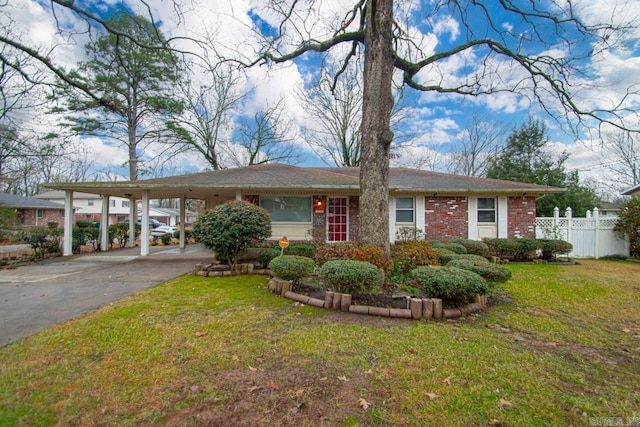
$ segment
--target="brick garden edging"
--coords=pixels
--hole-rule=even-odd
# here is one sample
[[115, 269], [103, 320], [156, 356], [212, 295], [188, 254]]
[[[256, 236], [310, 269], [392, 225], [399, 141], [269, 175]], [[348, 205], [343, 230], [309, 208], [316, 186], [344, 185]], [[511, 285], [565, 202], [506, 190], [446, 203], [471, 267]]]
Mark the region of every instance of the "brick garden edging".
[[[357, 305], [352, 304], [352, 295], [326, 291], [324, 299], [315, 298], [310, 296], [296, 293], [291, 290], [291, 282], [273, 276], [268, 285], [269, 290], [273, 293], [300, 303], [316, 307], [357, 314], [372, 315], [393, 318], [402, 318], [416, 320], [432, 320], [452, 319], [480, 311], [486, 307], [487, 301], [487, 295], [476, 295], [474, 302], [457, 308], [443, 309], [442, 299], [434, 298], [410, 298], [410, 308], [404, 309]], [[209, 264], [196, 264], [194, 274], [205, 277], [216, 277], [231, 276], [243, 274], [252, 274], [274, 276], [270, 269], [255, 269], [253, 264], [239, 264], [235, 270], [230, 270], [226, 267]]]

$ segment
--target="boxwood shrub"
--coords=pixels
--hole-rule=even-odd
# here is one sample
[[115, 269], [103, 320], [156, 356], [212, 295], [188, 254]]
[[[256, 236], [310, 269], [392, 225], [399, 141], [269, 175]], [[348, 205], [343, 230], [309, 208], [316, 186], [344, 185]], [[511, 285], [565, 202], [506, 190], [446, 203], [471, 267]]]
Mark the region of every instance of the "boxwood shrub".
[[473, 259], [465, 258], [459, 256], [459, 257], [453, 259], [446, 265], [449, 267], [459, 268], [471, 271], [481, 276], [489, 283], [502, 283], [510, 279], [512, 275], [511, 271], [507, 268], [501, 265], [489, 263], [490, 262], [482, 262], [474, 261]]
[[261, 251], [257, 257], [258, 262], [262, 268], [267, 268], [271, 260], [281, 255], [280, 249], [270, 248]]
[[440, 298], [448, 302], [457, 304], [471, 301], [476, 294], [485, 294], [490, 289], [487, 281], [477, 274], [471, 271], [453, 267], [445, 266], [436, 268], [428, 267], [418, 267], [412, 271], [412, 277], [422, 288], [427, 296], [434, 298]]
[[466, 254], [468, 253], [466, 247], [459, 243], [436, 242], [435, 242], [431, 244], [435, 248], [442, 248], [450, 250], [455, 253], [460, 254]]
[[573, 250], [572, 244], [563, 240], [554, 239], [550, 240], [541, 240], [542, 258], [548, 260], [556, 259], [558, 255], [563, 254], [567, 254]]
[[284, 255], [273, 258], [269, 263], [269, 267], [276, 275], [279, 279], [297, 281], [309, 275], [314, 270], [316, 265], [314, 260], [310, 258], [294, 255]]
[[482, 256], [484, 257], [488, 255], [489, 251], [489, 248], [487, 244], [481, 241], [462, 238], [452, 239], [451, 242], [452, 243], [460, 244], [466, 248], [468, 254], [472, 254]]
[[315, 258], [318, 265], [321, 266], [325, 263], [332, 260], [350, 260], [363, 261], [371, 263], [384, 272], [387, 277], [391, 274], [393, 268], [393, 264], [387, 257], [383, 249], [375, 245], [359, 246], [354, 243], [339, 243], [335, 244], [325, 244], [321, 245], [316, 249]]
[[337, 292], [343, 293], [356, 294], [360, 293], [369, 294], [375, 294], [384, 282], [385, 278], [384, 272], [371, 263], [362, 261], [350, 260], [333, 260], [325, 262], [320, 269], [320, 276], [324, 278], [329, 288]]
[[481, 263], [490, 263], [487, 259], [481, 256], [477, 255], [469, 254], [464, 254], [448, 253], [440, 256], [439, 261], [441, 265], [448, 265], [451, 260], [458, 259], [465, 259], [470, 260], [474, 262]]

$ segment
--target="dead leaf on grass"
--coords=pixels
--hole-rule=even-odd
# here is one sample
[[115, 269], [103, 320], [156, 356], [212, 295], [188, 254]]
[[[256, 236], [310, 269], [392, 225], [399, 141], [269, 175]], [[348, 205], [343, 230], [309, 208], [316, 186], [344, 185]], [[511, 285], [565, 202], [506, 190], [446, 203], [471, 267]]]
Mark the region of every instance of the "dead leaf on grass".
[[193, 385], [189, 387], [191, 391], [194, 391], [192, 392], [198, 391], [200, 387], [197, 385]]
[[367, 410], [371, 405], [372, 404], [365, 399], [364, 398], [360, 398], [358, 402], [360, 406], [363, 410]]
[[451, 380], [452, 376], [450, 376], [446, 378], [441, 382], [448, 384], [449, 385], [451, 385]]
[[206, 335], [208, 333], [206, 332], [196, 332], [195, 335], [197, 337], [201, 337]]
[[253, 372], [257, 371], [257, 368], [255, 368], [250, 365], [249, 364], [249, 369]]
[[439, 397], [440, 396], [434, 393], [429, 393], [427, 392], [423, 394], [430, 399], [433, 400]]
[[349, 381], [346, 376], [341, 376], [337, 378], [339, 379], [338, 380], [342, 381], [347, 382]]
[[235, 361], [239, 361], [239, 357], [238, 356], [234, 354], [232, 357], [232, 360]]
[[269, 383], [269, 388], [272, 390], [278, 390], [279, 388], [279, 387], [272, 379]]
[[374, 373], [372, 369], [368, 369], [370, 370], [364, 371], [364, 374], [371, 375]]
[[430, 372], [436, 372], [437, 370], [437, 368], [435, 367], [431, 367], [430, 370]]
[[631, 334], [633, 332], [630, 329], [626, 328], [625, 327], [622, 331], [627, 334]]
[[329, 378], [325, 377], [323, 377], [318, 380], [320, 381], [325, 381]]
[[545, 346], [550, 347], [557, 347], [558, 345], [558, 343], [554, 342], [547, 342], [546, 341]]
[[261, 389], [263, 387], [256, 386], [252, 386], [254, 387], [249, 388], [249, 393], [250, 393], [257, 390]]
[[501, 408], [508, 407], [510, 408], [514, 406], [514, 404], [513, 403], [509, 401], [501, 398], [499, 403]]
[[497, 426], [505, 424], [503, 420], [499, 420], [495, 419], [490, 422], [489, 421], [489, 425], [493, 426]]

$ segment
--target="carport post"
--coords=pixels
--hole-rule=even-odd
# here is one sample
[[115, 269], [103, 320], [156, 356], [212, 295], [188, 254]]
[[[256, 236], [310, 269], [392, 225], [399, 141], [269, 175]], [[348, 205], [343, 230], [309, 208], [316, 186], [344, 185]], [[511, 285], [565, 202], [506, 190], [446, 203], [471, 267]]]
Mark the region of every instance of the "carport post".
[[149, 191], [145, 189], [142, 193], [141, 232], [140, 238], [141, 256], [145, 256], [149, 255]]
[[73, 254], [73, 238], [72, 234], [73, 224], [73, 192], [69, 190], [65, 190], [64, 217], [64, 221], [63, 252], [63, 256], [69, 256]]
[[100, 224], [101, 232], [101, 251], [107, 251], [109, 248], [108, 240], [109, 238], [108, 221], [109, 223], [109, 204], [110, 200], [108, 195], [101, 195], [102, 199], [101, 220]]
[[185, 249], [185, 220], [186, 214], [185, 216], [186, 206], [186, 200], [185, 196], [180, 196], [180, 226], [179, 241], [179, 245], [180, 249]]
[[130, 235], [129, 242], [129, 247], [135, 247], [136, 243], [135, 233], [136, 229], [137, 215], [137, 207], [135, 198], [131, 197], [129, 199], [129, 237]]

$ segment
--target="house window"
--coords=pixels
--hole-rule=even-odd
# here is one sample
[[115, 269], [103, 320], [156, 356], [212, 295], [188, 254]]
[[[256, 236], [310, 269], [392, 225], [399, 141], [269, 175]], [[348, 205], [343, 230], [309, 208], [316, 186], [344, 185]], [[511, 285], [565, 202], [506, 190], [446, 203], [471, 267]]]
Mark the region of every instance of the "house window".
[[109, 205], [110, 207], [114, 207], [116, 206], [116, 202], [115, 199], [110, 199], [109, 201]]
[[312, 197], [306, 197], [272, 196], [262, 196], [260, 199], [260, 204], [270, 215], [272, 222], [305, 222], [310, 223], [312, 220]]
[[414, 223], [414, 198], [396, 198], [396, 223]]
[[127, 208], [130, 207], [130, 201], [128, 200], [122, 200], [122, 203], [121, 204], [123, 208]]
[[477, 217], [478, 223], [496, 223], [496, 198], [478, 198], [477, 203], [478, 207], [477, 212]]
[[39, 218], [43, 218], [43, 210], [41, 209], [36, 209], [36, 217]]
[[94, 200], [91, 200], [91, 199], [87, 201], [87, 205], [90, 206], [94, 206]]

